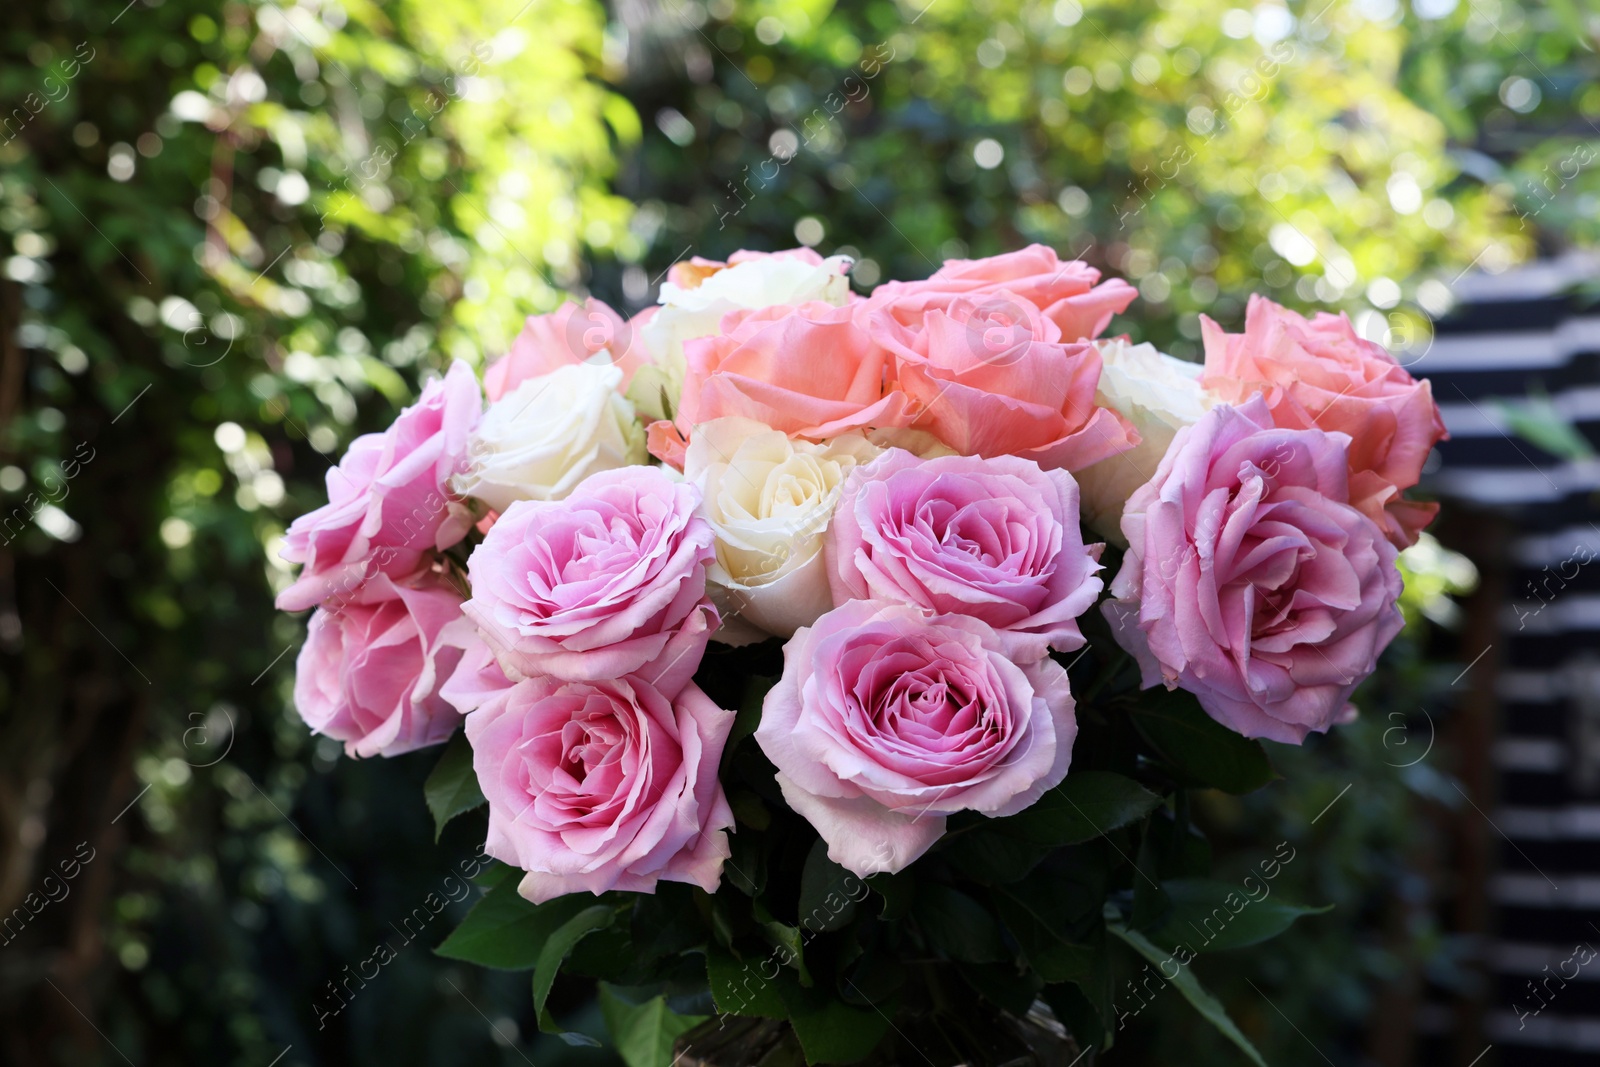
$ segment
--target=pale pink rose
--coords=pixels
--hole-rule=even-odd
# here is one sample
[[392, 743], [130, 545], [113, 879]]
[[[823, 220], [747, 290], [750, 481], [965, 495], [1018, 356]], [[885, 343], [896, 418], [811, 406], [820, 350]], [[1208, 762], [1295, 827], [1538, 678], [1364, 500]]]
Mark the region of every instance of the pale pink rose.
[[1131, 496], [1121, 522], [1130, 546], [1104, 609], [1118, 642], [1141, 662], [1145, 688], [1161, 682], [1191, 691], [1210, 716], [1240, 734], [1296, 744], [1355, 713], [1347, 704], [1351, 692], [1375, 667], [1378, 655], [1402, 627], [1397, 552], [1374, 523], [1348, 503], [1345, 434], [1275, 428], [1267, 404], [1257, 396], [1238, 408], [1222, 404], [1176, 435], [1154, 478]]
[[685, 342], [687, 370], [676, 422], [685, 437], [692, 436], [694, 425], [722, 417], [741, 416], [764, 423], [791, 436], [819, 439], [870, 426], [905, 425], [905, 397], [885, 388], [889, 357], [883, 347], [855, 321], [853, 307], [838, 307], [818, 301], [791, 307], [779, 306], [752, 311], [730, 312], [722, 322], [723, 334]]
[[1080, 469], [1134, 447], [1140, 439], [1129, 422], [1113, 410], [1096, 405], [1095, 395], [1101, 372], [1101, 358], [1093, 343], [1061, 343], [1061, 329], [1028, 301], [1004, 290], [980, 297], [960, 296], [922, 316], [920, 327], [907, 327], [882, 308], [861, 311], [873, 334], [895, 355], [894, 382], [910, 403], [909, 425], [932, 435], [963, 455], [1019, 455], [1047, 468]]
[[654, 892], [659, 879], [687, 882], [714, 893], [729, 849], [726, 832], [735, 822], [716, 773], [734, 718], [691, 683], [671, 699], [637, 677], [574, 682], [534, 677], [496, 695], [466, 719], [474, 769], [490, 811], [485, 853], [527, 871], [518, 890], [536, 904], [572, 892]]
[[509, 352], [489, 365], [484, 372], [484, 388], [489, 401], [494, 402], [523, 382], [547, 374], [563, 366], [583, 362], [616, 366], [624, 373], [620, 389], [625, 389], [642, 361], [642, 345], [636, 344], [632, 322], [625, 321], [605, 303], [590, 297], [580, 305], [569, 301], [552, 314], [529, 316]]
[[1035, 244], [1017, 251], [977, 260], [949, 260], [926, 281], [887, 282], [873, 290], [871, 302], [888, 309], [901, 324], [915, 326], [929, 310], [947, 310], [955, 298], [965, 296], [979, 301], [1005, 291], [1031, 303], [1059, 328], [1061, 338], [1068, 341], [1093, 339], [1105, 329], [1113, 315], [1125, 311], [1138, 292], [1126, 282], [1115, 278], [1099, 284], [1101, 272], [1080, 261], [1063, 261], [1047, 246]]
[[451, 622], [461, 618], [461, 597], [445, 579], [428, 572], [407, 582], [395, 582], [381, 573], [368, 581], [364, 601], [346, 604], [337, 610], [318, 609], [311, 617], [306, 640], [297, 658], [294, 697], [297, 711], [314, 732], [345, 742], [346, 753], [351, 757], [393, 756], [444, 741], [462, 720], [460, 714], [439, 693], [441, 685], [453, 673], [462, 657], [461, 649], [441, 641], [440, 635]]
[[357, 437], [338, 465], [326, 473], [329, 503], [294, 520], [286, 534], [281, 557], [304, 566], [296, 581], [277, 596], [277, 608], [295, 612], [330, 600], [337, 604], [364, 596], [364, 585], [379, 573], [401, 579], [425, 567], [429, 552], [459, 543], [470, 527], [472, 517], [449, 490], [449, 479], [467, 466], [468, 437], [483, 408], [478, 383], [470, 368], [458, 360], [441, 380], [430, 381], [416, 403], [404, 409], [385, 432]]
[[439, 690], [440, 695], [462, 714], [469, 713], [497, 694], [516, 683], [504, 673], [490, 647], [469, 618], [460, 615], [442, 630], [438, 639], [439, 646], [459, 649], [460, 655], [456, 667]]
[[962, 615], [929, 617], [916, 607], [856, 600], [840, 606], [797, 633], [785, 646], [783, 676], [765, 699], [756, 741], [778, 770], [777, 781], [788, 804], [811, 823], [827, 843], [829, 858], [860, 876], [903, 869], [940, 839], [949, 814], [970, 809], [996, 818], [1024, 810], [1065, 777], [1077, 728], [1066, 671], [1050, 658], [1020, 665], [1011, 661], [1002, 640], [985, 622]]
[[719, 616], [706, 594], [706, 569], [714, 557], [712, 528], [695, 513], [701, 498], [695, 486], [675, 482], [655, 467], [634, 466], [592, 475], [563, 501], [516, 501], [501, 516], [468, 561], [472, 597], [462, 608], [477, 626], [511, 678], [545, 674], [567, 680], [593, 681], [635, 674], [671, 696], [683, 687], [696, 669]]
[[1042, 470], [1036, 463], [1012, 457], [981, 458], [954, 456], [924, 460], [896, 448], [855, 469], [847, 479], [825, 541], [830, 582], [835, 604], [852, 598], [909, 603], [933, 614], [968, 615], [990, 624], [1014, 661], [1028, 662], [1045, 656], [1049, 648], [1068, 652], [1085, 643], [1075, 619], [1095, 603], [1102, 588], [1098, 560], [1103, 545], [1084, 546], [1079, 525], [1079, 492], [1070, 473]]
[[1207, 316], [1201, 316], [1205, 353], [1204, 386], [1230, 402], [1239, 403], [1258, 391], [1264, 393], [1275, 425], [1292, 429], [1314, 428], [1349, 435], [1350, 502], [1375, 521], [1397, 547], [1408, 547], [1434, 518], [1439, 505], [1404, 500], [1401, 492], [1417, 484], [1431, 447], [1447, 435], [1428, 381], [1414, 379], [1382, 346], [1357, 336], [1347, 316], [1319, 313], [1309, 320], [1258, 295], [1251, 295], [1244, 334], [1229, 334]]

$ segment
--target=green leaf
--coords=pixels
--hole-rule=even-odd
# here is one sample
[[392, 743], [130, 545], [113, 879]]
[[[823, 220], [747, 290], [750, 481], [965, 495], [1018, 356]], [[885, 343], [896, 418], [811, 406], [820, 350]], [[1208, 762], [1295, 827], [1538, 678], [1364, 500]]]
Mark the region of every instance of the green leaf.
[[[1268, 1067], [1250, 1041], [1235, 1025], [1220, 1002], [1201, 986], [1187, 959], [1180, 960], [1174, 954], [1154, 944], [1141, 933], [1115, 922], [1107, 922], [1108, 931], [1121, 940], [1158, 968], [1162, 977], [1174, 985], [1189, 1003], [1224, 1036], [1234, 1043], [1258, 1067]], [[1167, 965], [1175, 967], [1175, 975], [1169, 976], [1166, 970]]]
[[926, 883], [920, 887], [912, 912], [931, 947], [956, 961], [976, 963], [1008, 961], [1012, 956], [1005, 946], [998, 923], [990, 912], [971, 897], [948, 886], [936, 883]]
[[707, 976], [714, 1003], [720, 1012], [774, 1019], [788, 1018], [788, 1007], [778, 991], [781, 984], [797, 984], [793, 974], [782, 969], [771, 956], [741, 961], [720, 949], [713, 947], [706, 954]]
[[1095, 947], [1072, 940], [1072, 933], [1078, 916], [1073, 915], [1070, 901], [1062, 894], [1045, 885], [1025, 882], [1013, 887], [997, 888], [994, 892], [994, 901], [1001, 920], [1017, 941], [1030, 967], [1049, 984], [1083, 979], [1090, 974], [1096, 958]]
[[1020, 1016], [1026, 1015], [1042, 987], [1042, 982], [1037, 974], [1019, 970], [1012, 962], [982, 964], [957, 964], [957, 971], [972, 989], [995, 1005]]
[[1261, 743], [1238, 735], [1206, 715], [1192, 695], [1180, 690], [1155, 689], [1138, 694], [1130, 713], [1135, 727], [1185, 783], [1237, 794], [1250, 793], [1271, 781], [1274, 774]]
[[541, 905], [535, 905], [517, 893], [519, 879], [511, 877], [499, 881], [474, 906], [465, 918], [434, 952], [438, 955], [497, 969], [524, 970], [535, 966], [545, 942], [552, 932], [583, 907], [582, 897], [561, 897]]
[[608, 1032], [621, 1057], [629, 1067], [670, 1067], [673, 1062], [673, 1046], [677, 1037], [705, 1021], [708, 1017], [679, 1015], [668, 1009], [664, 996], [658, 995], [642, 1003], [637, 1004], [623, 998], [609, 983], [601, 982], [599, 1001]]
[[790, 1022], [799, 1040], [808, 1064], [852, 1063], [870, 1055], [889, 1030], [888, 1012], [875, 1007], [859, 1008], [845, 1003], [830, 989], [817, 988], [807, 989], [794, 985], [782, 987], [780, 993], [788, 1008]]
[[[1257, 944], [1279, 935], [1301, 916], [1327, 913], [1333, 906], [1309, 907], [1297, 905], [1269, 895], [1254, 898], [1243, 885], [1200, 879], [1177, 879], [1164, 882], [1162, 886], [1172, 903], [1172, 911], [1165, 921], [1150, 930], [1151, 939], [1169, 947], [1182, 944], [1197, 952], [1230, 950]], [[1257, 879], [1246, 879], [1257, 886], [1257, 893], [1270, 885]]]
[[731, 752], [739, 743], [753, 734], [759, 725], [766, 695], [777, 683], [779, 677], [757, 675], [749, 678], [737, 710], [735, 720], [725, 747], [725, 752]]
[[1044, 794], [1036, 804], [1017, 815], [995, 821], [984, 829], [997, 831], [1011, 837], [1041, 845], [1060, 846], [1085, 842], [1141, 819], [1161, 803], [1161, 797], [1129, 778], [1105, 771], [1082, 771], [1068, 774], [1060, 785]]
[[552, 931], [539, 952], [535, 965], [532, 983], [533, 999], [540, 1030], [559, 1035], [566, 1032], [551, 1017], [546, 1009], [546, 1002], [561, 965], [577, 944], [591, 933], [609, 927], [616, 921], [617, 913], [615, 907], [605, 904], [594, 904], [584, 908]]
[[453, 818], [486, 803], [473, 769], [472, 752], [464, 731], [458, 731], [447, 745], [441, 757], [424, 784], [425, 799], [436, 825], [436, 841], [441, 836], [444, 828]]
[[939, 853], [966, 877], [985, 885], [1002, 885], [1012, 883], [1026, 877], [1051, 851], [1052, 846], [1033, 843], [1009, 836], [991, 820], [984, 820], [965, 831], [952, 835]]
[[862, 880], [827, 858], [827, 844], [819, 839], [808, 855], [802, 871], [799, 902], [799, 925], [812, 934], [837, 930], [848, 924], [854, 916], [863, 885]]
[[1105, 1027], [1095, 1007], [1076, 984], [1065, 983], [1056, 985], [1047, 985], [1041, 992], [1041, 997], [1049, 1006], [1057, 1018], [1075, 1038], [1081, 1047], [1093, 1047], [1103, 1051], [1111, 1048], [1110, 1031]]

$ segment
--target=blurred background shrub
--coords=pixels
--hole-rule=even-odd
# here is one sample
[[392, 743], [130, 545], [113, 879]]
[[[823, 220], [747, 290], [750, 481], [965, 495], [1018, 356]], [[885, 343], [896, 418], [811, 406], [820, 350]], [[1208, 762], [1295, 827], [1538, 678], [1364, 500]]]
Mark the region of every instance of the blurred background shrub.
[[[287, 571], [275, 551], [288, 520], [324, 500], [323, 475], [355, 434], [382, 427], [428, 372], [503, 352], [524, 316], [591, 292], [630, 312], [647, 305], [672, 261], [801, 243], [857, 256], [857, 288], [1037, 240], [1129, 278], [1143, 297], [1114, 327], [1195, 358], [1201, 310], [1235, 328], [1250, 291], [1302, 308], [1350, 311], [1363, 333], [1398, 350], [1423, 348], [1458, 276], [1597, 238], [1597, 139], [1600, 20], [1582, 0], [1417, 0], [989, 2], [590, 0], [39, 1], [10, 6], [0, 38], [0, 663], [0, 912], [9, 914], [81, 843], [94, 853], [68, 891], [0, 945], [0, 1056], [12, 1064], [471, 1064], [616, 1060], [534, 1040], [525, 978], [463, 968], [431, 956], [458, 905], [372, 977], [364, 962], [474, 847], [482, 826], [464, 818], [435, 844], [420, 789], [431, 755], [357, 764], [306, 731], [291, 706], [292, 667], [304, 623], [271, 610]], [[1301, 750], [1274, 749], [1285, 781], [1203, 811], [1220, 871], [1246, 871], [1285, 839], [1298, 851], [1283, 892], [1336, 909], [1204, 973], [1269, 1057], [1309, 1062], [1305, 1041], [1345, 1062], [1408, 1063], [1406, 1028], [1422, 982], [1472, 997], [1469, 957], [1433, 905], [1454, 861], [1437, 817], [1452, 801], [1448, 739], [1407, 766], [1448, 720], [1450, 597], [1471, 587], [1460, 563], [1434, 546], [1412, 556], [1411, 629], [1370, 685], [1363, 720]], [[1170, 998], [1155, 1003], [1107, 1063], [1233, 1063]], [[587, 990], [557, 990], [578, 1011]]]

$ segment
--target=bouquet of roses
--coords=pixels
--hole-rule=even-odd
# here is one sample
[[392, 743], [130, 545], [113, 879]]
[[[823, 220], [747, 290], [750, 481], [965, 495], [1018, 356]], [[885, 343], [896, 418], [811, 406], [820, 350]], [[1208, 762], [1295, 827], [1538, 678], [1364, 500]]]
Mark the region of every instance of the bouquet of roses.
[[[1354, 714], [1348, 698], [1401, 627], [1397, 550], [1414, 541], [1437, 507], [1403, 499], [1443, 428], [1429, 390], [1339, 316], [1304, 317], [1254, 297], [1241, 335], [1203, 318], [1204, 366], [1100, 334], [1136, 297], [1133, 287], [1037, 246], [852, 294], [848, 259], [801, 250], [677, 264], [654, 307], [627, 321], [595, 299], [535, 318], [481, 379], [458, 361], [383, 433], [359, 437], [327, 479], [329, 503], [292, 524], [282, 554], [304, 568], [277, 600], [283, 610], [313, 609], [294, 693], [304, 721], [360, 758], [450, 742], [425, 790], [438, 823], [486, 805], [479, 879], [486, 893], [438, 951], [493, 967], [531, 969], [540, 1026], [561, 1033], [559, 974], [597, 978], [609, 1034], [632, 1067], [669, 1064], [683, 1048], [706, 1063], [732, 1048], [741, 1064], [795, 1042], [808, 1062], [890, 1061], [914, 1048], [931, 1062], [995, 1062], [1050, 1040], [1108, 1047], [1160, 973], [1259, 1063], [1255, 1050], [1185, 968], [1196, 953], [1271, 937], [1303, 910], [1280, 902], [1236, 927], [1238, 891], [1206, 879], [1207, 850], [1189, 815], [1188, 787], [1255, 790], [1273, 774], [1257, 737], [1295, 744]], [[1112, 941], [1148, 961], [1143, 993], [1112, 978]]]

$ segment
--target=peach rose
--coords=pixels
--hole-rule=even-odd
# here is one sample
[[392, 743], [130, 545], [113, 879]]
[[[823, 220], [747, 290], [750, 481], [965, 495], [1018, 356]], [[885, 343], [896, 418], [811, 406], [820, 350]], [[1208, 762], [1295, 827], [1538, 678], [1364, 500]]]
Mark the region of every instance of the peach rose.
[[895, 383], [909, 402], [910, 426], [927, 431], [960, 454], [988, 457], [1014, 455], [1035, 461], [1043, 468], [1077, 470], [1135, 447], [1140, 437], [1123, 416], [1094, 402], [1103, 364], [1093, 343], [1062, 343], [1062, 329], [1028, 300], [1005, 289], [983, 295], [957, 297], [945, 307], [927, 311], [920, 328], [904, 326], [889, 307], [864, 311], [871, 330], [895, 356]]
[[1244, 334], [1229, 334], [1207, 316], [1201, 316], [1205, 353], [1205, 374], [1202, 384], [1230, 403], [1240, 403], [1259, 391], [1264, 395], [1276, 426], [1287, 429], [1316, 429], [1349, 435], [1350, 503], [1376, 522], [1396, 547], [1409, 547], [1438, 512], [1438, 504], [1408, 501], [1400, 494], [1417, 483], [1430, 449], [1447, 434], [1427, 381], [1415, 379], [1380, 346], [1357, 336], [1347, 316], [1319, 313], [1310, 320], [1256, 294], [1249, 300]]
[[982, 299], [1004, 290], [1033, 304], [1060, 329], [1060, 336], [1069, 341], [1092, 339], [1105, 329], [1113, 315], [1125, 311], [1138, 292], [1121, 278], [1100, 283], [1100, 272], [1081, 261], [1061, 261], [1052, 249], [1036, 243], [1018, 251], [976, 260], [949, 260], [925, 281], [888, 282], [874, 289], [871, 301], [889, 310], [902, 325], [915, 326], [930, 310], [947, 309], [958, 296]]
[[869, 426], [906, 425], [905, 396], [885, 388], [890, 354], [854, 318], [854, 309], [816, 301], [793, 307], [781, 306], [728, 314], [723, 321], [721, 335], [692, 340], [685, 344], [687, 371], [675, 425], [688, 438], [697, 424], [721, 417], [740, 416], [760, 421], [791, 436], [821, 439]]

